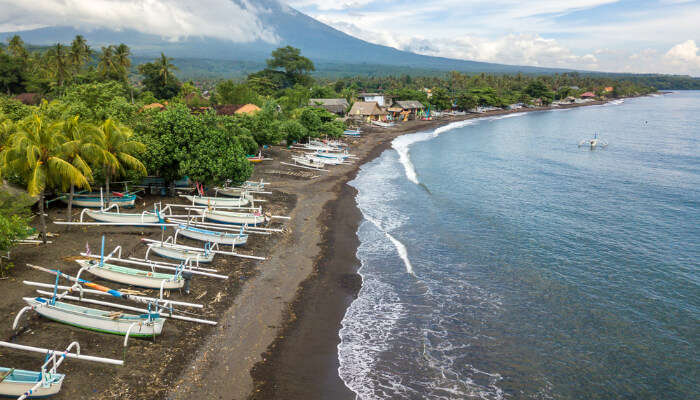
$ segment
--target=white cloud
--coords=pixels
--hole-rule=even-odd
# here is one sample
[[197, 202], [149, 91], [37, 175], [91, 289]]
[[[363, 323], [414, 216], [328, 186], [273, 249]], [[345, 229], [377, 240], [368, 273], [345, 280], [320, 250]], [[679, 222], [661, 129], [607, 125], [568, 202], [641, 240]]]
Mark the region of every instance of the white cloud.
[[687, 73], [692, 73], [700, 75], [700, 50], [694, 40], [688, 40], [674, 46], [664, 55], [664, 60], [676, 69], [683, 70]]
[[239, 42], [247, 42], [257, 40], [277, 42], [277, 35], [259, 21], [258, 14], [263, 11], [247, 0], [200, 0], [196, 2], [182, 0], [0, 0], [0, 31], [7, 31], [48, 26], [72, 26], [85, 29], [108, 28], [120, 30], [125, 29], [132, 29], [145, 33], [158, 35], [173, 41], [190, 36], [207, 36]]

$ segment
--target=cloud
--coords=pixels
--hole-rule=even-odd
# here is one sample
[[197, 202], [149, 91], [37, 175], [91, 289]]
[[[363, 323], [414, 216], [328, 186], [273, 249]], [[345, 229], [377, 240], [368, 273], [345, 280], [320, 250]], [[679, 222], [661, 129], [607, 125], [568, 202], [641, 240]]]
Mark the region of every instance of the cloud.
[[664, 55], [664, 60], [671, 65], [679, 69], [685, 70], [688, 73], [694, 73], [700, 75], [700, 50], [694, 40], [688, 40], [674, 46]]
[[238, 42], [246, 42], [261, 40], [274, 43], [278, 41], [276, 34], [260, 22], [258, 15], [266, 11], [256, 6], [254, 1], [244, 0], [199, 0], [195, 2], [186, 0], [0, 0], [0, 31], [31, 29], [46, 26], [71, 26], [84, 29], [109, 28], [118, 30], [131, 29], [145, 33], [158, 35], [173, 41], [190, 36], [208, 36]]

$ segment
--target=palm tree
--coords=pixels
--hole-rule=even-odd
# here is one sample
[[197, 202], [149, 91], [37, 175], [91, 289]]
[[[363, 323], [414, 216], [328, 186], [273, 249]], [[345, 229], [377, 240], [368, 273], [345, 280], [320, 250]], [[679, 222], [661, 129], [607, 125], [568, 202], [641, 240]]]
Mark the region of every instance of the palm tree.
[[171, 70], [178, 70], [178, 68], [173, 64], [171, 62], [173, 59], [165, 56], [162, 52], [161, 55], [156, 61], [156, 65], [158, 69], [159, 74], [162, 79], [164, 84], [166, 84], [168, 80], [172, 75]]
[[52, 73], [56, 79], [58, 87], [62, 87], [65, 81], [69, 75], [71, 67], [68, 53], [65, 46], [59, 43], [50, 49], [48, 53], [49, 55], [50, 66], [52, 70]]
[[17, 129], [10, 139], [10, 145], [0, 154], [0, 165], [23, 176], [27, 182], [27, 191], [31, 196], [39, 195], [39, 209], [42, 240], [46, 243], [46, 224], [44, 212], [44, 206], [45, 192], [48, 187], [58, 187], [64, 190], [71, 184], [81, 188], [89, 188], [89, 182], [79, 169], [61, 158], [65, 151], [65, 145], [69, 141], [61, 130], [60, 123], [50, 123], [35, 113], [34, 115], [18, 125]]
[[[64, 150], [62, 158], [68, 162], [76, 168], [85, 176], [88, 181], [92, 181], [93, 177], [89, 162], [96, 159], [99, 155], [97, 148], [93, 143], [96, 139], [97, 131], [95, 126], [86, 122], [79, 120], [79, 116], [74, 116], [63, 121], [60, 125], [61, 131], [68, 141], [63, 146]], [[75, 192], [75, 185], [71, 182], [70, 187], [67, 214], [67, 221], [72, 222], [72, 205]]]
[[69, 58], [72, 65], [76, 74], [81, 70], [83, 65], [88, 62], [92, 51], [88, 45], [86, 39], [81, 35], [77, 35], [73, 41], [72, 41], [69, 54]]
[[[128, 46], [122, 43], [114, 49], [114, 61], [119, 70], [122, 80], [126, 83], [128, 83], [128, 77], [130, 66], [131, 68], [130, 50]], [[131, 92], [131, 96], [132, 104], [134, 103], [133, 92], [133, 86], [129, 85]]]
[[111, 45], [106, 47], [102, 46], [102, 53], [99, 60], [98, 65], [98, 72], [103, 78], [111, 75], [112, 73], [117, 72], [117, 68], [115, 64], [114, 55], [114, 46]]
[[106, 205], [110, 204], [111, 195], [110, 188], [110, 182], [112, 177], [121, 176], [129, 169], [136, 170], [146, 175], [145, 167], [134, 155], [144, 151], [146, 147], [141, 143], [132, 139], [133, 133], [128, 127], [118, 125], [113, 119], [106, 119], [98, 128], [98, 132], [95, 142], [96, 149], [99, 153], [96, 158], [103, 168], [105, 179], [105, 186], [107, 198]]
[[12, 56], [20, 58], [25, 59], [27, 58], [28, 54], [23, 41], [19, 35], [15, 35], [8, 40], [8, 50]]

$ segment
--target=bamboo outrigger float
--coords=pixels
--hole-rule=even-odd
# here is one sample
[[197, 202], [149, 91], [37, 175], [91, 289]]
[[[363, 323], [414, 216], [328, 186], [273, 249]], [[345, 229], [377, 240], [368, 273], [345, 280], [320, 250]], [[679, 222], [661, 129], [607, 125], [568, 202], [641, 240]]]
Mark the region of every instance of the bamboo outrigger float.
[[[121, 360], [82, 355], [80, 353], [80, 346], [78, 342], [73, 342], [63, 351], [53, 350], [35, 347], [0, 341], [0, 347], [45, 354], [46, 359], [39, 372], [22, 370], [12, 368], [0, 367], [0, 397], [15, 397], [19, 400], [50, 397], [59, 393], [62, 387], [65, 378], [64, 374], [57, 373], [58, 368], [66, 358], [116, 365], [120, 366], [125, 363]], [[75, 353], [70, 352], [75, 348]]]

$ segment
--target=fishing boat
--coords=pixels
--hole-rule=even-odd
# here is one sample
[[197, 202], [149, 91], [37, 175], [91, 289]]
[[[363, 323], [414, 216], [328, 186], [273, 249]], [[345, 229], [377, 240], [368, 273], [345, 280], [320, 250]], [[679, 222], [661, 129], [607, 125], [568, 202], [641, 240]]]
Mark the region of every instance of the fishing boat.
[[47, 372], [43, 370], [41, 372], [21, 370], [12, 368], [0, 367], [0, 397], [27, 398], [32, 399], [49, 397], [60, 393], [65, 376], [64, 374]]
[[198, 213], [208, 220], [222, 223], [240, 225], [256, 226], [268, 222], [269, 218], [258, 212], [251, 213], [247, 212], [236, 212], [207, 209], [195, 209], [194, 211]]
[[306, 157], [292, 157], [292, 158], [295, 162], [297, 164], [308, 167], [318, 169], [323, 169], [326, 165], [327, 164], [318, 159]]
[[216, 193], [219, 194], [229, 197], [242, 197], [246, 195], [248, 191], [249, 190], [243, 187], [224, 187], [222, 188], [216, 188]]
[[250, 204], [252, 198], [249, 196], [240, 197], [236, 198], [230, 198], [214, 197], [191, 195], [181, 195], [185, 198], [193, 203], [193, 205], [207, 206], [230, 207], [244, 207]]
[[[89, 356], [80, 355], [80, 347], [78, 342], [73, 342], [63, 351], [45, 349], [5, 342], [0, 342], [0, 346], [15, 349], [29, 351], [43, 354], [47, 357], [40, 371], [30, 371], [12, 368], [0, 367], [0, 397], [8, 397], [20, 399], [33, 399], [50, 397], [59, 393], [62, 387], [65, 378], [64, 374], [57, 373], [57, 369], [67, 357], [77, 359], [117, 365], [123, 365], [123, 361]], [[78, 354], [69, 352], [75, 347]]]
[[239, 246], [247, 244], [248, 236], [249, 235], [241, 233], [235, 234], [210, 230], [198, 228], [187, 225], [180, 225], [176, 233], [175, 238], [179, 235], [195, 240], [223, 245]]
[[[109, 204], [105, 204], [107, 200], [102, 193], [87, 193], [83, 194], [75, 194], [73, 197], [73, 206], [91, 208], [106, 208], [114, 206], [112, 205], [117, 205], [123, 208], [131, 208], [135, 206], [136, 195], [130, 194], [114, 193], [110, 198]], [[63, 203], [68, 204], [69, 200], [68, 194], [60, 197], [60, 198]]]
[[185, 282], [179, 270], [175, 275], [151, 271], [147, 271], [120, 266], [94, 260], [75, 260], [85, 271], [101, 278], [127, 285], [131, 285], [145, 288], [158, 289], [162, 288], [168, 290], [179, 289], [183, 287]]
[[359, 137], [361, 136], [361, 132], [359, 129], [351, 130], [347, 129], [349, 130], [345, 130], [343, 133], [344, 136], [353, 137]]
[[598, 148], [602, 148], [607, 146], [608, 145], [607, 141], [598, 138], [598, 134], [596, 133], [593, 138], [589, 139], [585, 139], [580, 142], [579, 142], [578, 146], [581, 147], [588, 147], [592, 150]]
[[307, 154], [306, 153], [305, 158], [312, 161], [316, 163], [319, 163], [323, 165], [340, 165], [346, 163], [343, 159], [341, 159], [330, 157], [322, 157], [316, 154]]
[[158, 215], [154, 213], [145, 211], [139, 214], [133, 213], [127, 213], [113, 212], [102, 210], [85, 209], [83, 212], [90, 217], [100, 222], [115, 223], [120, 223], [137, 225], [142, 224], [157, 224], [161, 221]]
[[146, 255], [146, 259], [148, 259], [148, 254], [152, 252], [161, 257], [181, 261], [190, 261], [196, 264], [203, 263], [212, 263], [215, 253], [211, 252], [206, 248], [201, 251], [190, 249], [177, 244], [166, 241], [165, 242], [149, 243]]
[[[150, 337], [161, 334], [165, 319], [160, 317], [159, 313], [152, 313], [137, 315], [127, 314], [117, 311], [108, 311], [89, 308], [40, 297], [33, 298], [27, 297], [22, 299], [27, 303], [28, 307], [44, 317], [58, 322], [89, 330], [118, 335], [127, 335], [134, 337]], [[15, 320], [15, 325], [21, 314]]]

